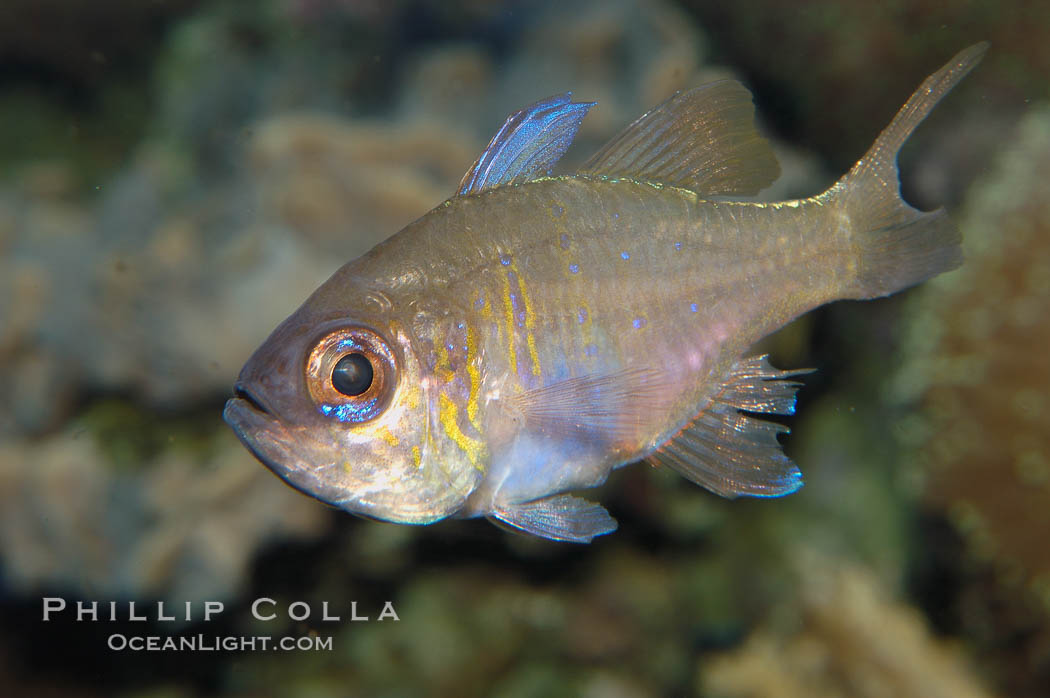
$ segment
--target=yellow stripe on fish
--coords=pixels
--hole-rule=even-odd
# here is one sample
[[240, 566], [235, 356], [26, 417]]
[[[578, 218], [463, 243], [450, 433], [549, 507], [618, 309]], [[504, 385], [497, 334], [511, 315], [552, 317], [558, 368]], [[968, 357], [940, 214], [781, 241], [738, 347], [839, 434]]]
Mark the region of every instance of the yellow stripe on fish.
[[504, 316], [508, 356], [508, 364], [516, 375], [518, 372], [518, 364], [517, 355], [515, 347], [515, 338], [516, 334], [514, 330], [513, 305], [511, 294], [510, 278], [509, 273], [504, 276], [504, 289], [503, 293], [504, 309]]
[[448, 350], [443, 344], [437, 343], [435, 349], [436, 356], [435, 369], [435, 373], [441, 377], [447, 383], [452, 382], [456, 376], [452, 368]]
[[459, 406], [450, 398], [446, 394], [442, 393], [439, 398], [439, 418], [445, 433], [464, 453], [475, 468], [483, 469], [483, 459], [486, 449], [484, 443], [468, 436], [460, 428], [457, 417], [459, 412]]
[[518, 284], [518, 288], [524, 308], [526, 337], [532, 368], [532, 372], [534, 376], [539, 376], [541, 372], [538, 354], [535, 339], [535, 322], [532, 305], [526, 287], [526, 283], [522, 276], [517, 271], [516, 266], [512, 263], [510, 267], [514, 273]]
[[388, 444], [393, 447], [397, 447], [401, 441], [391, 432], [389, 428], [385, 426], [381, 426], [377, 431], [377, 434]]
[[481, 380], [478, 366], [477, 345], [477, 334], [472, 325], [467, 325], [467, 370], [470, 384], [468, 397], [467, 412], [468, 420], [480, 434], [482, 429], [476, 419], [479, 407], [478, 398]]

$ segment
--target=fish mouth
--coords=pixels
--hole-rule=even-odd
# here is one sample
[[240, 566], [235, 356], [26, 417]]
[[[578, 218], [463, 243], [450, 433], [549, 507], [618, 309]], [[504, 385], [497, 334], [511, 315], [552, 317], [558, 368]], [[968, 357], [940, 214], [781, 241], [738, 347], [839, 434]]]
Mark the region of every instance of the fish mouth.
[[303, 449], [308, 447], [303, 438], [302, 430], [285, 425], [250, 388], [238, 383], [234, 389], [234, 397], [228, 400], [223, 411], [223, 418], [246, 448], [265, 466], [286, 483], [298, 491], [327, 503], [344, 499], [344, 493], [323, 481], [312, 466]]
[[283, 464], [288, 462], [293, 454], [293, 436], [259, 396], [243, 383], [238, 382], [234, 387], [234, 397], [227, 401], [223, 413], [223, 418], [244, 445], [265, 465], [278, 474], [287, 468]]
[[254, 395], [245, 384], [239, 382], [234, 385], [234, 400], [239, 399], [248, 404], [245, 406], [262, 413], [273, 416], [272, 414], [255, 394]]

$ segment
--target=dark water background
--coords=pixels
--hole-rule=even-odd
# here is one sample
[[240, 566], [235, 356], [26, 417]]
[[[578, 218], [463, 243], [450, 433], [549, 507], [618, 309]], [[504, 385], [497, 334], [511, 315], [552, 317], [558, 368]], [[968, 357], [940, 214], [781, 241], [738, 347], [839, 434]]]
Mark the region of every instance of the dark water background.
[[[6, 0], [0, 10], [0, 695], [623, 696], [1050, 696], [1050, 320], [1050, 12], [1042, 2], [785, 3], [645, 2], [380, 2], [376, 0], [271, 0], [264, 2]], [[598, 495], [620, 522], [620, 531], [585, 547], [527, 540], [475, 520], [415, 528], [356, 520], [289, 490], [252, 459], [220, 421], [221, 410], [240, 365], [273, 327], [335, 269], [444, 199], [508, 112], [557, 91], [597, 102], [567, 160], [578, 161], [626, 123], [675, 90], [731, 75], [752, 88], [762, 126], [774, 141], [785, 174], [766, 198], [817, 194], [858, 158], [919, 82], [961, 48], [984, 38], [993, 43], [985, 62], [938, 108], [901, 155], [904, 193], [920, 209], [946, 205], [965, 233], [965, 269], [888, 300], [833, 305], [810, 314], [765, 342], [778, 367], [812, 366], [785, 449], [802, 467], [808, 486], [785, 500], [727, 502], [661, 471], [638, 465], [618, 471]], [[196, 637], [331, 638], [328, 650], [115, 651], [113, 636]], [[117, 603], [117, 620], [75, 621], [76, 602]], [[250, 607], [257, 598], [274, 599], [275, 620], [256, 620]], [[63, 598], [68, 609], [43, 623], [44, 597]], [[206, 601], [223, 602], [223, 613], [203, 623]], [[294, 601], [310, 607], [309, 619], [289, 617]], [[158, 601], [172, 614], [192, 620], [158, 621]], [[401, 620], [377, 620], [388, 600]], [[128, 620], [131, 600], [148, 621]], [[341, 621], [322, 620], [324, 602]]]

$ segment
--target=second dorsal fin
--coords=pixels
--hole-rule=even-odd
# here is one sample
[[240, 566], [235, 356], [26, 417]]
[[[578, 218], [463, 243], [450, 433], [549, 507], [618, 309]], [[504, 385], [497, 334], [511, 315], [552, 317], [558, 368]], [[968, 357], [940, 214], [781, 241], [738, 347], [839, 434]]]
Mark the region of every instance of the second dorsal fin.
[[676, 94], [641, 117], [612, 139], [579, 169], [580, 173], [664, 183], [689, 189], [705, 195], [751, 195], [770, 185], [779, 175], [779, 166], [768, 142], [757, 132], [754, 122], [754, 108], [749, 91], [736, 80], [722, 80]]
[[527, 181], [536, 177], [548, 174], [572, 142], [582, 120], [594, 103], [572, 102], [570, 92], [541, 100], [510, 115], [482, 153], [465, 175], [457, 191], [458, 195], [474, 193], [490, 188]]

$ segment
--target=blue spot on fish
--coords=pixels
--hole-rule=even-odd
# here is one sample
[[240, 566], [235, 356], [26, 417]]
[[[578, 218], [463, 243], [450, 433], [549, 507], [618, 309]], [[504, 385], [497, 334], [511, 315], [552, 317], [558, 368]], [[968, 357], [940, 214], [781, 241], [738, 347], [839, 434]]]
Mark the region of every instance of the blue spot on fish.
[[591, 343], [584, 347], [584, 354], [587, 356], [593, 356], [597, 355], [598, 350], [596, 344]]
[[340, 405], [324, 404], [320, 405], [319, 409], [322, 414], [329, 417], [333, 417], [342, 422], [362, 422], [369, 418], [376, 405], [378, 398], [374, 398], [362, 404], [344, 404]]
[[691, 302], [690, 307], [691, 312], [695, 313], [698, 312], [698, 307], [697, 303], [692, 303]]
[[639, 329], [645, 326], [648, 323], [644, 317], [636, 317], [633, 321], [634, 328]]
[[483, 308], [485, 305], [485, 300], [483, 296], [479, 296], [475, 302], [475, 307], [479, 309]]
[[569, 269], [571, 273], [575, 274], [579, 272], [579, 265], [575, 263], [573, 263], [569, 265]]
[[622, 251], [621, 254], [622, 259], [627, 260], [631, 259], [630, 258], [630, 254], [626, 251]]
[[358, 342], [353, 337], [348, 337], [339, 342], [339, 349], [342, 351], [351, 351], [360, 348]]
[[581, 307], [578, 311], [578, 321], [580, 325], [586, 322], [588, 315], [587, 310]]
[[499, 259], [502, 266], [509, 266], [511, 262], [510, 256], [506, 255], [500, 255]]
[[464, 322], [460, 322], [458, 323], [457, 324], [457, 329], [461, 329], [460, 330], [464, 329], [465, 325], [465, 323]]
[[675, 242], [674, 245], [675, 250], [677, 251], [681, 249], [682, 244], [679, 240], [679, 242]]
[[614, 212], [612, 215], [613, 219], [615, 220], [619, 218], [619, 213]]
[[569, 250], [569, 239], [567, 235], [563, 233], [560, 237], [560, 247], [564, 250]]

